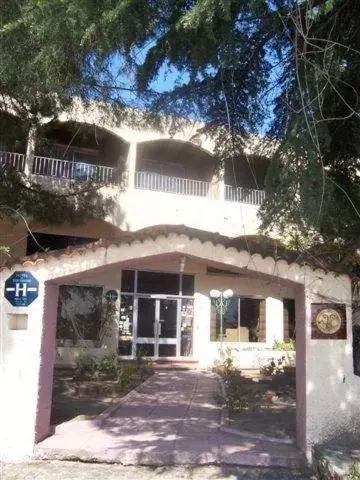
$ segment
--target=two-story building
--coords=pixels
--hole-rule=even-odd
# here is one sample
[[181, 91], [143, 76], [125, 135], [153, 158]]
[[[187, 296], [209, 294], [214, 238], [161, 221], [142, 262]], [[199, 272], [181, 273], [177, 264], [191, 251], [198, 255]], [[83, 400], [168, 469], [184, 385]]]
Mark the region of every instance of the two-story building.
[[[263, 191], [267, 162], [253, 147], [236, 162], [220, 165], [215, 155], [213, 142], [203, 134], [199, 125], [187, 121], [175, 128], [173, 119], [166, 119], [158, 130], [143, 126], [141, 120], [130, 125], [112, 120], [95, 107], [85, 110], [79, 107], [72, 113], [63, 113], [56, 122], [44, 122], [38, 132], [24, 132], [16, 138], [6, 137], [6, 127], [0, 133], [0, 163], [10, 165], [51, 188], [60, 188], [68, 182], [80, 182], [91, 179], [102, 181], [102, 193], [115, 199], [113, 213], [104, 220], [91, 220], [78, 225], [43, 225], [35, 221], [27, 225], [21, 220], [15, 224], [2, 217], [0, 243], [9, 245], [13, 259], [29, 256], [18, 263], [29, 266], [42, 259], [42, 250], [67, 250], [55, 253], [65, 262], [67, 257], [91, 248], [90, 243], [99, 241], [101, 245], [141, 243], [140, 254], [114, 266], [94, 273], [91, 268], [81, 275], [64, 281], [60, 288], [58, 315], [56, 362], [60, 364], [72, 364], [80, 348], [87, 347], [95, 356], [115, 350], [121, 358], [132, 358], [137, 355], [145, 355], [155, 359], [191, 361], [210, 365], [225, 347], [231, 347], [243, 366], [250, 367], [265, 363], [281, 354], [273, 350], [274, 342], [295, 337], [295, 289], [289, 284], [273, 280], [262, 273], [249, 273], [245, 264], [234, 265], [227, 257], [227, 249], [240, 249], [265, 257], [295, 259], [285, 252], [280, 255], [276, 242], [258, 235], [259, 219], [257, 214], [264, 197]], [[224, 246], [224, 258], [205, 259], [171, 244], [173, 235], [197, 240], [200, 246]], [[147, 248], [147, 240], [155, 237], [168, 244], [166, 255]], [[19, 121], [3, 112], [1, 126]], [[111, 330], [103, 319], [111, 305]]]

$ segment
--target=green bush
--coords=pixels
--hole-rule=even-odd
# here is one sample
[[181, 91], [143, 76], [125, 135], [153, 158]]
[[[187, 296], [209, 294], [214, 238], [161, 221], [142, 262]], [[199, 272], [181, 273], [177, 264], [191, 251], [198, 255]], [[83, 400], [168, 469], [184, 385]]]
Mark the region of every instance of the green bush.
[[360, 461], [356, 461], [353, 466], [349, 474], [346, 478], [348, 479], [346, 480], [360, 480]]
[[275, 341], [274, 344], [273, 348], [274, 350], [287, 351], [291, 351], [296, 350], [296, 343], [294, 339], [286, 339], [288, 340], [280, 341]]
[[99, 374], [105, 375], [111, 377], [116, 377], [117, 373], [117, 358], [115, 353], [110, 353], [105, 355], [98, 361], [97, 368]]
[[132, 379], [137, 373], [139, 369], [137, 365], [131, 362], [125, 362], [120, 365], [118, 370], [117, 381], [118, 389], [122, 390], [120, 389], [126, 388], [126, 386], [130, 383]]
[[261, 366], [260, 369], [260, 373], [266, 375], [278, 375], [284, 372], [285, 364], [285, 360], [286, 360], [285, 356], [281, 356], [283, 357], [277, 359], [273, 358], [270, 360], [269, 364]]
[[83, 378], [90, 375], [93, 375], [96, 370], [97, 365], [95, 359], [86, 349], [82, 349], [79, 353], [75, 360], [76, 364], [75, 374], [77, 378]]

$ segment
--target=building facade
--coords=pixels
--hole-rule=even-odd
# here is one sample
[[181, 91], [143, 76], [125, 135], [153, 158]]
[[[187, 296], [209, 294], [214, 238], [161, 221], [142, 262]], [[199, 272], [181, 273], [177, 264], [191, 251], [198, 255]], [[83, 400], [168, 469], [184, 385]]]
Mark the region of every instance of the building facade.
[[[113, 241], [128, 233], [175, 232], [185, 235], [194, 231], [216, 245], [218, 234], [226, 242], [243, 239], [246, 248], [266, 248], [267, 253], [275, 251], [276, 245], [257, 235], [259, 224], [258, 211], [264, 198], [263, 186], [267, 161], [252, 147], [236, 165], [220, 165], [215, 155], [213, 142], [202, 133], [199, 125], [188, 123], [175, 127], [173, 120], [165, 120], [157, 130], [142, 126], [140, 119], [136, 127], [104, 118], [97, 108], [83, 110], [79, 105], [73, 112], [62, 115], [56, 122], [44, 123], [38, 132], [31, 131], [22, 139], [2, 137], [0, 162], [12, 166], [44, 185], [59, 189], [68, 182], [80, 182], [91, 179], [103, 182], [102, 195], [114, 197], [114, 210], [104, 221], [92, 220], [77, 226], [66, 225], [52, 226], [31, 222], [29, 228], [21, 220], [16, 224], [2, 218], [2, 234], [10, 246], [12, 258], [38, 254], [39, 247], [52, 250], [102, 240]], [[55, 354], [56, 364], [72, 365], [80, 349], [87, 347], [92, 354], [99, 356], [109, 352], [117, 352], [120, 358], [132, 358], [142, 355], [156, 359], [189, 361], [210, 365], [228, 347], [243, 367], [255, 367], [283, 356], [283, 352], [274, 351], [273, 345], [286, 339], [295, 339], [295, 294], [292, 287], [237, 268], [226, 268], [217, 261], [204, 263], [185, 255], [176, 254], [158, 258], [137, 258], [117, 270], [105, 271], [95, 276], [89, 271], [74, 283], [64, 283], [60, 288], [58, 312], [57, 344]], [[4, 121], [17, 122], [14, 118], [4, 113]], [[286, 353], [287, 361], [293, 362], [295, 353]], [[231, 296], [223, 296], [226, 290], [231, 290]]]

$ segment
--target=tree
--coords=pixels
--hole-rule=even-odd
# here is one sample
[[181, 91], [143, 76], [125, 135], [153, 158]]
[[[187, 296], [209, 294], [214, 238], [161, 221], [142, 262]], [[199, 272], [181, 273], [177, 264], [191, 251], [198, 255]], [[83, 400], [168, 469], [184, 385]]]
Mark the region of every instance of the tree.
[[177, 68], [180, 73], [185, 72], [188, 80], [150, 103], [157, 112], [187, 115], [195, 113], [207, 122], [208, 131], [217, 132], [218, 147], [224, 161], [237, 162], [243, 146], [241, 139], [258, 129], [262, 121], [267, 120], [267, 133], [278, 146], [271, 158], [271, 163], [266, 182], [267, 197], [261, 211], [264, 232], [276, 230], [291, 235], [297, 245], [327, 244], [332, 243], [337, 246], [336, 254], [340, 260], [359, 246], [360, 222], [359, 142], [360, 36], [357, 26], [360, 10], [360, 5], [349, 0], [281, 1], [254, 0], [250, 1], [229, 1], [199, 0], [191, 2], [167, 1], [169, 14], [162, 16], [162, 27], [148, 52], [143, 63], [137, 66], [139, 88], [146, 88], [164, 63]]

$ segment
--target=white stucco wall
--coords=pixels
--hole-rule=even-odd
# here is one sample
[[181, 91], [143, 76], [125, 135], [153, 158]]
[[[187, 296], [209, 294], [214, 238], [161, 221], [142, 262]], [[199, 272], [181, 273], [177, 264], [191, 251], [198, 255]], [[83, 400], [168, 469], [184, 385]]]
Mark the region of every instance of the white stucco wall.
[[[12, 461], [14, 460], [30, 458], [35, 438], [35, 422], [37, 407], [41, 340], [43, 325], [44, 284], [40, 272], [36, 276], [39, 281], [39, 296], [29, 307], [25, 308], [12, 307], [4, 297], [3, 283], [8, 276], [0, 273], [1, 286], [0, 291], [0, 350], [1, 354], [0, 363], [0, 383], [1, 387], [0, 404], [0, 460]], [[10, 318], [11, 314], [27, 314], [27, 330], [10, 330]]]
[[[185, 235], [170, 234], [152, 239], [91, 250], [81, 253], [65, 254], [22, 265], [14, 265], [11, 271], [2, 269], [0, 305], [1, 310], [1, 328], [7, 339], [7, 355], [3, 355], [1, 367], [1, 380], [5, 394], [1, 396], [2, 427], [0, 434], [3, 459], [10, 456], [25, 457], [32, 452], [35, 436], [35, 423], [44, 432], [45, 425], [42, 413], [50, 408], [49, 401], [51, 390], [51, 364], [42, 364], [41, 377], [39, 371], [40, 339], [50, 324], [54, 323], [53, 332], [47, 332], [50, 342], [42, 343], [43, 348], [51, 344], [51, 338], [55, 330], [56, 316], [55, 303], [56, 291], [54, 282], [61, 284], [67, 281], [81, 281], [90, 276], [100, 278], [112, 271], [119, 275], [122, 267], [140, 263], [147, 258], [177, 254], [202, 263], [215, 262], [223, 268], [237, 268], [243, 276], [242, 292], [246, 293], [255, 288], [255, 281], [260, 283], [264, 297], [278, 298], [274, 286], [282, 296], [290, 297], [288, 288], [296, 290], [297, 320], [297, 404], [298, 437], [299, 445], [309, 453], [312, 443], [323, 441], [342, 432], [359, 429], [358, 400], [360, 393], [360, 379], [352, 373], [351, 316], [351, 287], [349, 277], [280, 261], [243, 251], [189, 238]], [[40, 282], [40, 296], [27, 310], [29, 326], [25, 339], [6, 332], [7, 317], [14, 309], [3, 297], [4, 282], [14, 270], [30, 270]], [[346, 303], [348, 335], [346, 340], [311, 340], [311, 305], [313, 301]], [[197, 287], [199, 308], [205, 312], [209, 301], [205, 294], [214, 282], [220, 288], [229, 286], [230, 279], [208, 276]], [[24, 341], [29, 345], [28, 356], [26, 363], [16, 353]], [[200, 329], [195, 334], [197, 345], [201, 345], [202, 333]], [[53, 286], [44, 297], [44, 282], [49, 282]], [[255, 278], [250, 283], [248, 277]], [[43, 313], [43, 305], [47, 306]]]
[[115, 213], [111, 221], [121, 228], [128, 230], [135, 230], [152, 225], [163, 224], [182, 224], [190, 227], [213, 232], [218, 232], [224, 235], [234, 236], [257, 233], [260, 221], [257, 217], [258, 206], [212, 199], [201, 197], [180, 195], [135, 189], [123, 193], [118, 197], [119, 213]]

